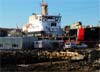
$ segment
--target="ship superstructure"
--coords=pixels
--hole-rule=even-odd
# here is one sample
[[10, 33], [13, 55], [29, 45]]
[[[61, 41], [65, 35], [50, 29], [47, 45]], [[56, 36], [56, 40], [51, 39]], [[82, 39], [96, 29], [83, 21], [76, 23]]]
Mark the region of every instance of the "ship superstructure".
[[45, 32], [46, 34], [50, 34], [61, 35], [62, 34], [61, 30], [62, 32], [61, 27], [61, 23], [60, 25], [61, 21], [61, 16], [59, 15], [48, 15], [48, 4], [44, 2], [41, 3], [41, 7], [42, 11], [41, 9], [41, 14], [37, 14], [33, 13], [30, 17], [29, 15], [29, 22], [24, 26], [23, 27], [23, 31], [26, 32]]

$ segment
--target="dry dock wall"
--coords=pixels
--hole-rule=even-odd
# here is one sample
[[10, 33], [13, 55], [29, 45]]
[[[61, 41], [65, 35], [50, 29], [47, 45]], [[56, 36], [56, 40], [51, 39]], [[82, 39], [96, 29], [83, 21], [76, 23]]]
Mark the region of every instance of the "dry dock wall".
[[37, 38], [33, 37], [0, 37], [0, 50], [11, 50], [22, 49], [31, 48], [35, 40], [39, 40]]
[[0, 49], [9, 49], [7, 50], [14, 49], [21, 49], [22, 48], [22, 44], [23, 42], [21, 37], [0, 37]]

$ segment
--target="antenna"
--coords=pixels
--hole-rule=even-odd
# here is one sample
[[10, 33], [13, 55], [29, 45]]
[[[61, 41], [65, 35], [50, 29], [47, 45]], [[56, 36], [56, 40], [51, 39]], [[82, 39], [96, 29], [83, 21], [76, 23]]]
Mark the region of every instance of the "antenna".
[[42, 0], [42, 3], [44, 3], [44, 0]]
[[16, 25], [16, 30], [20, 29], [19, 28], [17, 24]]
[[41, 4], [44, 4], [42, 3], [47, 4], [47, 1], [45, 0], [41, 0]]

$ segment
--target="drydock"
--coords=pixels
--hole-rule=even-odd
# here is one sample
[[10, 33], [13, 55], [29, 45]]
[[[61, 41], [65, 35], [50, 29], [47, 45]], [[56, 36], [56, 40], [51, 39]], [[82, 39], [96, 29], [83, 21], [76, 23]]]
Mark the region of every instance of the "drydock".
[[[78, 27], [77, 29], [73, 29], [65, 28], [65, 32], [61, 27], [61, 16], [60, 14], [56, 15], [49, 15], [48, 12], [48, 5], [46, 2], [42, 2], [41, 5], [41, 13], [39, 14], [34, 13], [30, 16], [29, 17], [29, 21], [21, 28], [23, 29], [7, 29], [7, 31], [2, 29], [1, 28], [0, 35], [1, 35], [0, 40], [0, 61], [1, 69], [0, 71], [4, 72], [7, 71], [11, 71], [15, 72], [19, 71], [23, 72], [52, 72], [50, 71], [57, 72], [69, 72], [67, 71], [76, 72], [88, 72], [86, 71], [92, 72], [96, 71], [99, 72], [100, 70], [100, 47], [99, 49], [100, 41], [99, 36], [100, 27], [88, 28], [83, 28], [81, 22], [78, 22], [76, 26], [78, 25]], [[97, 33], [93, 36], [93, 37], [88, 37], [88, 38], [84, 36], [86, 31], [85, 30]], [[76, 32], [73, 32], [75, 31], [80, 32], [75, 35]], [[73, 45], [66, 45], [68, 44], [75, 44]], [[94, 40], [93, 42], [92, 39], [93, 38]], [[9, 67], [12, 66], [12, 68]], [[68, 32], [69, 29], [69, 34]], [[87, 41], [84, 40], [86, 39]], [[74, 27], [73, 25], [72, 27]], [[6, 67], [7, 65], [7, 69]]]

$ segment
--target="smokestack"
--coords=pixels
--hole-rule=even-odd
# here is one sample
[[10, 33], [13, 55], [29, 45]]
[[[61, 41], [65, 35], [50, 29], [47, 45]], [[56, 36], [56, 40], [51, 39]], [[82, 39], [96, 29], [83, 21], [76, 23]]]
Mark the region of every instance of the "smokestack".
[[46, 2], [42, 2], [41, 6], [42, 10], [42, 15], [48, 15], [48, 4]]

